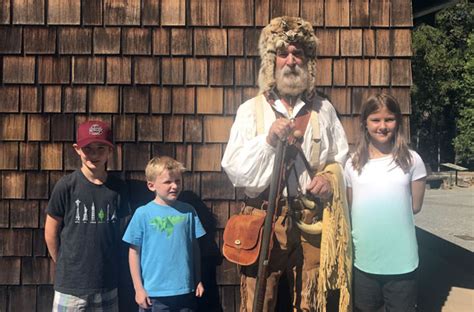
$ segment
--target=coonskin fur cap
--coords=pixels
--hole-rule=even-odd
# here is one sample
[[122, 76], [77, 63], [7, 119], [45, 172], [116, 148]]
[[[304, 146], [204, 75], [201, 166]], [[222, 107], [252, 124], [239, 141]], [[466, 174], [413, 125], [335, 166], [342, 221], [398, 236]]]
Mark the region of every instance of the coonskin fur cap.
[[288, 47], [289, 44], [294, 43], [301, 45], [304, 52], [307, 63], [309, 76], [308, 87], [305, 93], [310, 94], [313, 90], [315, 86], [316, 76], [316, 59], [318, 39], [315, 35], [312, 24], [298, 17], [283, 16], [272, 19], [269, 24], [262, 30], [259, 41], [259, 51], [261, 62], [258, 81], [259, 83], [260, 93], [270, 91], [275, 85], [274, 70], [277, 50]]

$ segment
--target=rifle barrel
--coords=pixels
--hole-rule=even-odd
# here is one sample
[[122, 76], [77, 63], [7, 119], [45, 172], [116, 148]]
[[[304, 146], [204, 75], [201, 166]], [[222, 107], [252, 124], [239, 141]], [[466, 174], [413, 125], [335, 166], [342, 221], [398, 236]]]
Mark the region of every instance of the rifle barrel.
[[259, 258], [258, 272], [256, 282], [253, 306], [253, 312], [261, 312], [263, 309], [265, 295], [270, 248], [270, 242], [272, 234], [272, 230], [273, 220], [276, 208], [276, 202], [280, 186], [280, 181], [282, 169], [283, 167], [286, 142], [278, 139], [275, 156], [275, 160], [273, 169], [273, 173], [269, 191], [268, 208], [267, 208], [262, 237], [262, 241]]

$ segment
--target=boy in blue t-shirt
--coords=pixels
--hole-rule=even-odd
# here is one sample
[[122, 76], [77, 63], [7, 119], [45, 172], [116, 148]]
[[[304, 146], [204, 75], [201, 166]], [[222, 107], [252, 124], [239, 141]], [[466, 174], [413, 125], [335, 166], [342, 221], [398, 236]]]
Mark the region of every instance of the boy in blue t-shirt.
[[196, 307], [195, 297], [202, 297], [204, 290], [200, 275], [200, 253], [197, 239], [205, 235], [205, 231], [193, 207], [176, 199], [181, 191], [181, 176], [185, 169], [181, 163], [169, 157], [154, 157], [149, 161], [145, 170], [148, 188], [155, 193], [155, 199], [147, 204], [138, 208], [135, 212], [123, 238], [124, 241], [130, 244], [129, 253], [129, 264], [134, 287], [136, 292], [135, 299], [139, 307], [139, 311], [194, 311]]

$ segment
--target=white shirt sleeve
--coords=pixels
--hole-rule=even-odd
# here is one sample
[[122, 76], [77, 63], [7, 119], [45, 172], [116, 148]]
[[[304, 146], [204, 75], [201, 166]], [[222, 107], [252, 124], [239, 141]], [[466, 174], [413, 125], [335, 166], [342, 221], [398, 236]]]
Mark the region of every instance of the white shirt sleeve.
[[412, 157], [412, 166], [410, 171], [412, 176], [411, 179], [413, 181], [420, 179], [427, 176], [427, 174], [426, 169], [424, 163], [419, 154], [412, 150], [410, 150], [410, 153]]
[[346, 187], [351, 188], [352, 188], [352, 177], [351, 177], [354, 171], [353, 167], [352, 166], [352, 162], [350, 158], [346, 163], [345, 167], [344, 168], [344, 176], [346, 184]]
[[246, 188], [246, 194], [251, 197], [255, 197], [266, 189], [270, 183], [275, 155], [275, 149], [266, 142], [266, 134], [257, 135], [255, 110], [253, 106], [256, 105], [254, 98], [241, 105], [237, 112], [236, 118], [230, 132], [230, 137], [221, 164], [234, 186]]
[[[322, 166], [334, 161], [340, 163], [343, 167], [348, 157], [349, 149], [345, 132], [341, 123], [337, 116], [335, 109], [329, 101], [324, 100], [320, 112], [320, 128], [322, 132], [322, 139], [321, 154]], [[325, 129], [325, 133], [323, 133], [323, 129]]]

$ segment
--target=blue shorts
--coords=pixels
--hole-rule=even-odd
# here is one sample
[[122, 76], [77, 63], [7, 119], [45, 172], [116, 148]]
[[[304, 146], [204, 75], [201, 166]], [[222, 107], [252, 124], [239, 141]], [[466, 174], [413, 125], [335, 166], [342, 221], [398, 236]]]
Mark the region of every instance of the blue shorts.
[[118, 312], [118, 300], [117, 289], [112, 289], [114, 290], [104, 292], [96, 293], [88, 295], [82, 296], [77, 296], [61, 293], [55, 290], [54, 296], [52, 312], [56, 312], [77, 312], [81, 311], [94, 312]]
[[148, 309], [139, 308], [139, 312], [191, 312], [196, 311], [197, 307], [197, 301], [194, 292], [188, 294], [172, 296], [160, 297], [150, 297], [152, 303], [152, 307]]
[[354, 281], [353, 290], [355, 311], [359, 311], [368, 312], [377, 311], [384, 306], [386, 312], [415, 312], [417, 303], [417, 293], [416, 270], [410, 273], [393, 275], [383, 275], [366, 273], [354, 267]]

